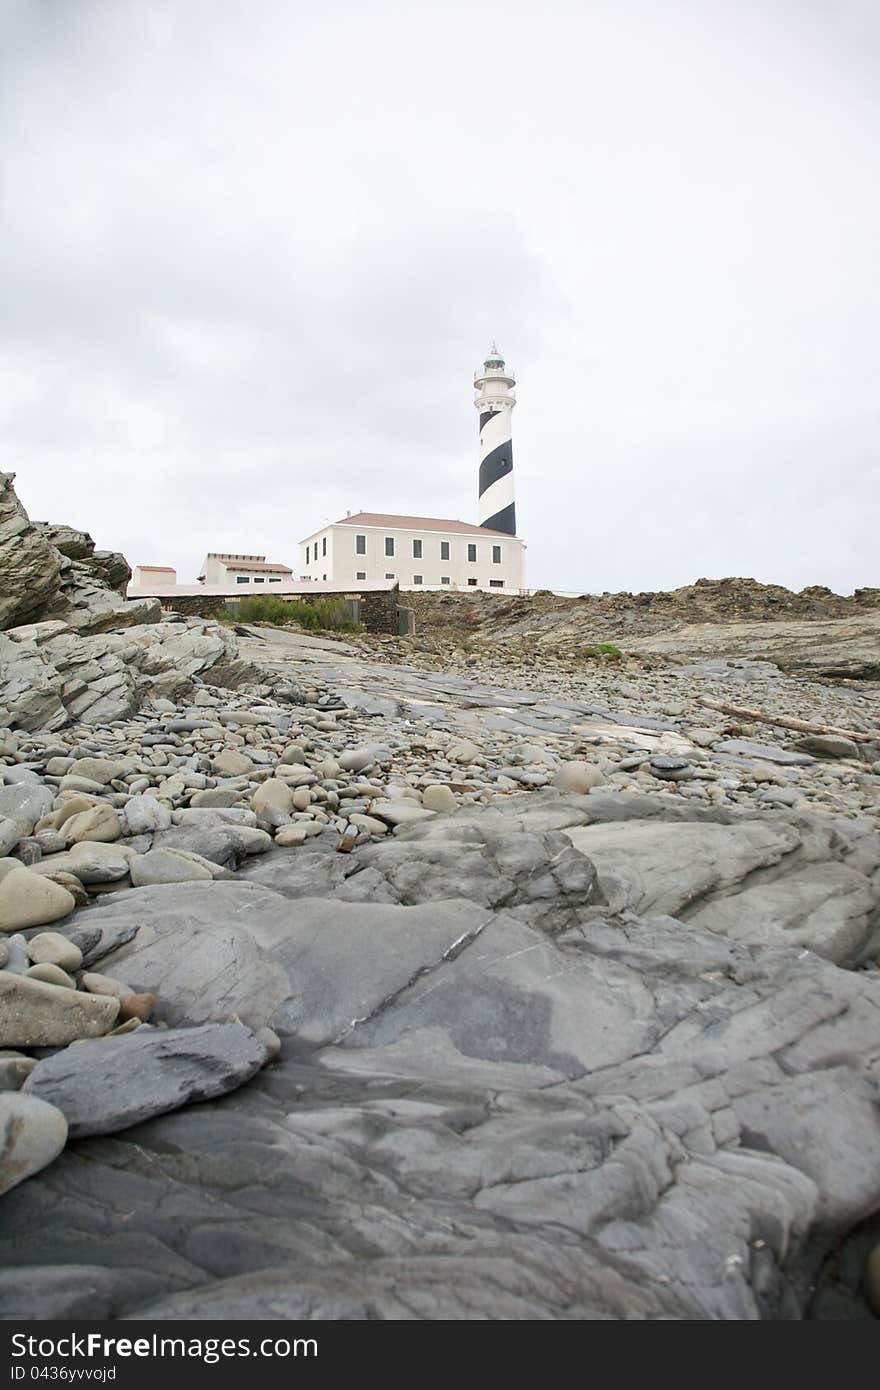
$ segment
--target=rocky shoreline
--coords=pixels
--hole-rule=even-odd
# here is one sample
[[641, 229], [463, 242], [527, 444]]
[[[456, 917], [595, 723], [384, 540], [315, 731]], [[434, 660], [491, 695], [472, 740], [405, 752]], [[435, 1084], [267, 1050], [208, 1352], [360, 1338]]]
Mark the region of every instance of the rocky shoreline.
[[[391, 643], [320, 640], [286, 630], [241, 630], [166, 614], [114, 628], [123, 599], [106, 585], [74, 604], [61, 562], [23, 628], [10, 608], [0, 659], [0, 1162], [0, 1316], [35, 1318], [853, 1318], [880, 1312], [880, 797], [880, 690], [791, 677], [753, 656], [673, 665], [504, 659], [472, 651], [394, 661]], [[731, 702], [850, 731], [853, 738], [737, 722], [702, 702]], [[77, 694], [59, 651], [105, 642], [80, 654]], [[38, 539], [79, 545], [67, 528], [38, 528]], [[42, 686], [20, 674], [23, 659], [51, 672]], [[31, 523], [12, 507], [19, 539]]]

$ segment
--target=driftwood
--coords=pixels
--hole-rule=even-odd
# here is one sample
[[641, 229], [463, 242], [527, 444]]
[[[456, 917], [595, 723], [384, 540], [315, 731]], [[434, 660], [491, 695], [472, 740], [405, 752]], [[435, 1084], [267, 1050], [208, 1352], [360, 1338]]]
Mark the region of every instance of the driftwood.
[[792, 717], [771, 714], [757, 709], [729, 704], [706, 697], [698, 697], [699, 704], [728, 715], [743, 719], [770, 724], [807, 734], [817, 734], [843, 737], [856, 742], [868, 742], [880, 739], [880, 733], [872, 734], [850, 730], [828, 725], [812, 723]]

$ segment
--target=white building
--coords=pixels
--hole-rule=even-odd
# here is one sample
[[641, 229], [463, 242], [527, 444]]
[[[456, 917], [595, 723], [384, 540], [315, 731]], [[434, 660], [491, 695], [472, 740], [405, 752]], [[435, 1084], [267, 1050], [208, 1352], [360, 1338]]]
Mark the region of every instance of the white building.
[[351, 585], [381, 581], [396, 581], [402, 589], [437, 588], [521, 591], [524, 584], [524, 542], [516, 536], [511, 427], [515, 380], [493, 342], [490, 353], [474, 376], [475, 404], [479, 417], [478, 525], [443, 519], [360, 512], [321, 528], [301, 542], [300, 579]]
[[174, 588], [177, 584], [177, 578], [176, 571], [173, 567], [163, 566], [138, 565], [134, 568], [129, 588], [137, 590], [155, 588]]
[[292, 567], [279, 563], [267, 562], [265, 555], [257, 555], [211, 552], [206, 556], [198, 575], [198, 583], [214, 588], [227, 588], [231, 584], [250, 587], [271, 584], [280, 584], [291, 581], [293, 574]]
[[402, 589], [432, 588], [504, 590], [518, 592], [523, 586], [523, 541], [512, 535], [459, 521], [361, 512], [321, 528], [302, 542], [300, 578], [355, 587], [360, 583], [395, 580]]

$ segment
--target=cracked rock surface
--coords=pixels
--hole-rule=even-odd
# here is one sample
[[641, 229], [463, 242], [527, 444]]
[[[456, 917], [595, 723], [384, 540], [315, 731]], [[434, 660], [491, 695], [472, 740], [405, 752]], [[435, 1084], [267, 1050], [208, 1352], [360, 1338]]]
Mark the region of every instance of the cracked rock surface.
[[[867, 824], [786, 811], [761, 816], [600, 791], [581, 797], [548, 790], [414, 824], [350, 857], [307, 844], [292, 854], [272, 849], [236, 876], [109, 893], [58, 926], [88, 942], [88, 962], [156, 996], [159, 1031], [135, 1034], [151, 1049], [237, 1017], [261, 1063], [259, 1031], [268, 1025], [282, 1040], [281, 1058], [231, 1095], [70, 1145], [53, 1165], [21, 1186], [2, 1214], [3, 1315], [31, 1317], [717, 1319], [809, 1317], [824, 1256], [880, 1207], [880, 973], [876, 970], [879, 844]], [[34, 1068], [26, 1088], [59, 1106], [103, 1050], [129, 1039], [85, 1042]]]

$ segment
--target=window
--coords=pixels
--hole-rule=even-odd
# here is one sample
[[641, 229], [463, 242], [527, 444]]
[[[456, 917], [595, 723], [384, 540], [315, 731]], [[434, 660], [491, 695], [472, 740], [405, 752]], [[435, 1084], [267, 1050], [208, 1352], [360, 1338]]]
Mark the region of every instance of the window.
[[494, 579], [489, 579], [489, 586], [496, 588], [504, 587], [504, 580]]
[[322, 538], [322, 556], [326, 557], [327, 551], [327, 540], [326, 536]]
[[499, 565], [502, 561], [501, 545], [493, 545], [492, 550], [492, 562]]
[[306, 549], [306, 563], [308, 567], [310, 560], [310, 548], [307, 544]]
[[327, 576], [325, 573], [322, 577], [322, 580], [325, 581], [327, 580]]
[[476, 578], [470, 578], [467, 580], [468, 586], [476, 587], [478, 582]]
[[450, 558], [450, 543], [447, 541], [441, 541], [440, 546], [440, 556], [441, 560], [448, 561]]
[[445, 576], [441, 578], [441, 585], [450, 585], [450, 576]]
[[421, 585], [423, 582], [423, 575], [413, 575], [413, 585]]
[[265, 577], [254, 577], [253, 582], [255, 584], [261, 584], [265, 583]]
[[366, 535], [356, 535], [356, 554], [361, 555], [366, 555]]
[[475, 563], [477, 559], [477, 548], [476, 544], [471, 544], [469, 543], [467, 548], [468, 552], [468, 563]]
[[248, 576], [236, 576], [236, 584], [248, 584]]
[[358, 571], [356, 574], [356, 579], [361, 581], [366, 580], [366, 572], [362, 571]]
[[385, 537], [385, 555], [389, 557], [394, 556], [395, 550], [395, 543], [393, 537]]
[[414, 539], [412, 543], [412, 550], [413, 558], [422, 558], [422, 539]]
[[395, 574], [391, 572], [385, 572], [385, 580], [392, 580], [395, 578]]
[[280, 578], [276, 577], [270, 577], [268, 581], [270, 583], [279, 583], [281, 582]]

